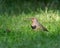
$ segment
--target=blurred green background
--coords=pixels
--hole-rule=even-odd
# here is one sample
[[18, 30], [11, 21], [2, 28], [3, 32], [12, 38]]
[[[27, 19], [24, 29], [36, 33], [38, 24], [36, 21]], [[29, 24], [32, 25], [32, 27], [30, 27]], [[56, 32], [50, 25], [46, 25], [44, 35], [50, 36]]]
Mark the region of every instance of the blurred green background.
[[[0, 0], [0, 48], [60, 48], [60, 0]], [[40, 23], [45, 26], [48, 30], [48, 32], [43, 31], [39, 30], [41, 31], [35, 31], [31, 29], [31, 20], [28, 20], [28, 18], [33, 18], [31, 17], [36, 17], [38, 19], [39, 23]]]
[[39, 11], [41, 10], [45, 11], [46, 8], [53, 10], [59, 10], [60, 9], [60, 5], [58, 4], [60, 4], [60, 0], [0, 0], [0, 14], [7, 14], [11, 15], [16, 14], [16, 15], [20, 14], [24, 12], [24, 13], [29, 14], [33, 12], [33, 13], [37, 12], [41, 12]]

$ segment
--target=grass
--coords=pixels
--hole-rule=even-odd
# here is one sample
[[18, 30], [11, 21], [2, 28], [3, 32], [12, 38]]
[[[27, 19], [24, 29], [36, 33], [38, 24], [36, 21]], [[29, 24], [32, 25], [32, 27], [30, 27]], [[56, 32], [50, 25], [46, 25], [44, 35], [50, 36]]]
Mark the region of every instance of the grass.
[[[18, 1], [20, 0], [14, 0], [16, 1], [10, 0], [11, 1], [7, 0], [3, 0], [5, 1], [1, 0], [0, 5], [0, 48], [60, 48], [60, 12], [59, 7], [60, 9], [59, 1], [58, 0], [54, 1], [48, 1], [47, 3], [47, 7], [45, 6], [44, 1], [40, 2], [41, 1], [36, 1], [38, 2], [34, 1], [30, 0], [31, 1], [23, 0]], [[44, 25], [48, 30], [48, 32], [42, 31], [35, 31], [31, 29], [31, 20], [27, 19], [32, 17], [36, 17], [40, 23]], [[49, 3], [50, 2], [52, 3]]]
[[[0, 48], [60, 48], [60, 18], [59, 14], [60, 12], [58, 11], [48, 10], [50, 11], [44, 10], [46, 11], [42, 11], [39, 13], [35, 13], [25, 14], [23, 13], [17, 16], [16, 15], [10, 16], [6, 15], [8, 14], [2, 15], [0, 15]], [[42, 31], [35, 31], [31, 29], [31, 20], [26, 19], [28, 18], [32, 18], [30, 17], [36, 17], [39, 21], [39, 22], [45, 26], [49, 31], [48, 32]]]

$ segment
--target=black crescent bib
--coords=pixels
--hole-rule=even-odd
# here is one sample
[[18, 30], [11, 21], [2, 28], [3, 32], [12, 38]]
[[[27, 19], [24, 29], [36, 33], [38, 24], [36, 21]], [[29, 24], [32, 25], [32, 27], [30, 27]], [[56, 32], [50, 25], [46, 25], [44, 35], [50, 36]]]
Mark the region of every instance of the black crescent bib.
[[32, 29], [36, 29], [36, 26], [31, 26]]

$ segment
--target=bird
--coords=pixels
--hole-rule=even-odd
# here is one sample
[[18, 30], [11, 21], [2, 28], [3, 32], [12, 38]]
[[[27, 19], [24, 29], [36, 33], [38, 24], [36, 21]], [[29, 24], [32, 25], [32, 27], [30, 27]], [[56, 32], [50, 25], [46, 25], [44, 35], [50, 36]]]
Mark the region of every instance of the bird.
[[41, 23], [40, 24], [36, 18], [31, 18], [32, 22], [31, 27], [32, 29], [37, 30], [48, 31], [47, 28], [45, 28]]

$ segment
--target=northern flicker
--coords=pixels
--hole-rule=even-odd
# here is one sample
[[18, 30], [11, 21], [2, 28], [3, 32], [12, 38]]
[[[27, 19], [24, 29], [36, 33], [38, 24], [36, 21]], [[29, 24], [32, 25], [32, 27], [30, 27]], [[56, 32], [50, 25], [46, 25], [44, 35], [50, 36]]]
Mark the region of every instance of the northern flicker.
[[37, 30], [39, 29], [43, 31], [48, 31], [41, 23], [40, 24], [36, 18], [32, 18], [31, 21], [32, 19], [32, 23], [31, 28]]

